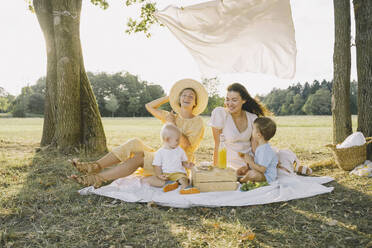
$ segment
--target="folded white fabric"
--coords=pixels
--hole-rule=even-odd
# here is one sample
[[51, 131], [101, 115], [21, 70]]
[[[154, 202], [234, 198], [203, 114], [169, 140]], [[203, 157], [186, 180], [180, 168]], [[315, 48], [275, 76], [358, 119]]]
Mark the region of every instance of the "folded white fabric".
[[166, 26], [183, 44], [189, 51], [199, 66], [200, 70], [205, 77], [210, 77], [222, 73], [247, 72], [270, 74], [282, 78], [293, 78], [295, 74], [296, 60], [296, 48], [294, 28], [289, 0], [215, 0], [181, 8], [170, 6], [161, 11], [154, 13], [158, 20]]
[[[280, 165], [290, 172], [290, 173], [294, 173], [294, 162], [300, 164], [300, 163], [297, 157], [291, 150], [287, 149], [280, 149], [282, 150], [276, 149], [276, 153], [280, 162]], [[280, 170], [279, 167], [278, 170]]]
[[349, 174], [351, 174], [363, 177], [372, 177], [372, 162], [368, 160], [367, 159], [364, 163], [358, 166], [351, 171], [350, 172]]
[[309, 167], [303, 165], [302, 166], [300, 161], [297, 157], [295, 153], [288, 149], [280, 149], [280, 150], [274, 147], [274, 149], [276, 152], [280, 165], [278, 168], [278, 171], [283, 170], [281, 167], [285, 168], [285, 171], [286, 169], [288, 173], [298, 173], [304, 175], [309, 175], [312, 173], [312, 169]]
[[365, 144], [366, 142], [366, 140], [363, 134], [364, 133], [359, 132], [355, 132], [347, 137], [341, 144], [336, 145], [336, 147], [337, 149], [342, 148], [347, 148], [355, 146], [359, 146]]
[[268, 186], [262, 187], [246, 192], [242, 192], [239, 190], [234, 191], [210, 192], [188, 195], [183, 195], [179, 193], [179, 189], [166, 193], [160, 188], [152, 187], [146, 184], [142, 184], [138, 177], [132, 176], [116, 180], [109, 185], [96, 189], [92, 186], [79, 190], [80, 195], [95, 194], [117, 199], [128, 202], [154, 202], [159, 205], [181, 208], [186, 208], [198, 206], [214, 207], [227, 206], [243, 206], [265, 204], [276, 202], [287, 201], [294, 199], [304, 198], [326, 193], [333, 191], [333, 187], [328, 187], [321, 185], [333, 180], [333, 178], [327, 177], [306, 177], [298, 176], [294, 174], [290, 175], [281, 171], [278, 175], [278, 179]]

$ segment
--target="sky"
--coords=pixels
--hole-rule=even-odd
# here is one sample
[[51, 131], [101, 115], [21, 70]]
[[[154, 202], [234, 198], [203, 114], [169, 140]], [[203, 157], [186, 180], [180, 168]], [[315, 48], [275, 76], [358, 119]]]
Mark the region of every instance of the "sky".
[[[164, 27], [152, 27], [152, 37], [147, 39], [143, 33], [129, 35], [125, 33], [127, 19], [139, 15], [138, 7], [126, 7], [124, 0], [109, 0], [110, 8], [103, 10], [93, 5], [87, 0], [83, 0], [83, 6], [81, 16], [81, 39], [86, 70], [95, 73], [104, 72], [113, 73], [125, 71], [138, 76], [142, 80], [161, 85], [167, 93], [175, 81], [184, 78], [192, 78], [201, 81], [201, 75], [195, 62], [184, 46]], [[224, 74], [218, 75], [221, 83], [219, 90], [221, 95], [225, 94], [226, 86], [234, 82], [242, 82], [253, 96], [257, 94], [263, 95], [269, 93], [272, 88], [287, 88], [290, 84], [310, 82], [317, 80], [331, 80], [333, 76], [334, 18], [333, 9], [333, 1], [319, 0], [291, 0], [292, 15], [295, 28], [297, 48], [297, 68], [295, 78], [288, 80], [280, 79], [273, 76], [252, 73]], [[22, 87], [34, 84], [38, 78], [46, 75], [46, 51], [44, 38], [37, 20], [36, 15], [28, 11], [26, 2], [22, 0], [13, 0], [2, 3], [2, 11], [0, 15], [0, 86], [13, 95], [19, 95]], [[161, 9], [170, 4], [182, 6], [203, 2], [203, 0], [158, 0], [158, 8]], [[352, 47], [352, 59], [351, 80], [356, 79], [355, 47]], [[354, 24], [352, 15], [352, 33], [354, 33]]]

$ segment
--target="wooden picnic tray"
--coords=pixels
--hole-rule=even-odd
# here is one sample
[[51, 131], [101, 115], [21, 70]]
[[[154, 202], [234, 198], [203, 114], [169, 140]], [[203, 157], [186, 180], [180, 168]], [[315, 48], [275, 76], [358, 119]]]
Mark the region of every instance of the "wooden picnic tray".
[[201, 169], [202, 167], [194, 166], [191, 171], [191, 177], [193, 186], [198, 188], [202, 192], [226, 191], [236, 190], [238, 186], [237, 178], [235, 170], [231, 168], [222, 169], [213, 167], [209, 170]]

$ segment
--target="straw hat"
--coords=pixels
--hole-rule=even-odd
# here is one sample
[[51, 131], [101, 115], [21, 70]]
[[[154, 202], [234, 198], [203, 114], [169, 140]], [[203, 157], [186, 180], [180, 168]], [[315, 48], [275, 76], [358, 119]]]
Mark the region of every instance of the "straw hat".
[[172, 86], [172, 87], [169, 94], [169, 101], [172, 108], [175, 112], [180, 113], [180, 111], [179, 98], [182, 91], [187, 88], [191, 88], [195, 90], [197, 97], [196, 101], [197, 105], [194, 107], [192, 112], [194, 115], [198, 115], [203, 112], [206, 107], [208, 103], [208, 94], [206, 90], [202, 84], [195, 80], [191, 79], [183, 79], [178, 81]]

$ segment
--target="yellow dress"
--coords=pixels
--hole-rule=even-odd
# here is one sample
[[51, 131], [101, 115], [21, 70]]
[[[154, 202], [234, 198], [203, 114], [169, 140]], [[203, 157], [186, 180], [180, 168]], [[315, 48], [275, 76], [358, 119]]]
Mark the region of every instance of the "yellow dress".
[[[182, 147], [186, 153], [187, 157], [190, 162], [195, 162], [195, 158], [194, 153], [199, 146], [204, 134], [204, 129], [205, 129], [203, 120], [201, 116], [196, 116], [190, 119], [183, 118], [178, 114], [176, 114], [176, 125], [180, 130], [188, 139], [191, 145], [187, 148]], [[144, 152], [144, 163], [143, 168], [144, 170], [143, 175], [146, 176], [154, 174], [152, 163], [154, 155], [155, 150], [143, 143], [140, 139], [136, 138], [132, 138], [121, 145], [113, 149], [112, 152], [119, 160], [123, 162], [132, 157], [134, 153], [139, 152]], [[166, 117], [170, 112], [162, 110], [160, 119], [164, 124], [166, 121]]]

